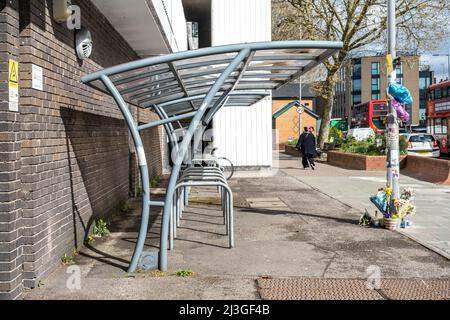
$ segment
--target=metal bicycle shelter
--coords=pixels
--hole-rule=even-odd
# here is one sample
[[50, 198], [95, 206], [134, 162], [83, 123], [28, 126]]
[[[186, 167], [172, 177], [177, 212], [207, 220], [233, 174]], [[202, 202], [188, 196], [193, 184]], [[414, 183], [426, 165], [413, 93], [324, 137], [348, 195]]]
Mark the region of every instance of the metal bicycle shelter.
[[[160, 271], [167, 271], [167, 262], [170, 221], [174, 205], [174, 198], [183, 163], [195, 133], [202, 125], [208, 125], [222, 106], [237, 107], [250, 106], [270, 95], [269, 91], [277, 88], [296, 79], [336, 53], [343, 46], [341, 42], [327, 41], [282, 41], [278, 42], [261, 42], [237, 44], [199, 49], [146, 58], [104, 69], [82, 77], [82, 82], [113, 97], [122, 114], [131, 134], [137, 155], [143, 195], [141, 213], [140, 229], [128, 272], [134, 272], [139, 264], [143, 251], [147, 235], [152, 207], [163, 208], [158, 263]], [[150, 186], [147, 162], [140, 131], [162, 125], [176, 153], [164, 201], [152, 201], [150, 197]], [[141, 108], [150, 108], [157, 114], [160, 120], [142, 125], [137, 124], [128, 107], [128, 103]], [[178, 143], [173, 124], [184, 119], [192, 119], [181, 142]]]

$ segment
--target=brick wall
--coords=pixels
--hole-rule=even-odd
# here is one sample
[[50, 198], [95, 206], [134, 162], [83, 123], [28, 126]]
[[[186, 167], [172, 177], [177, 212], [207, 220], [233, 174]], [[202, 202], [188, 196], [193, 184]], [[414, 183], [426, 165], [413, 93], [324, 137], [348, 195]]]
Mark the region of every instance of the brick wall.
[[[20, 112], [13, 114], [6, 111], [7, 105], [1, 104], [0, 140], [2, 159], [2, 173], [0, 180], [0, 219], [7, 224], [0, 224], [0, 261], [8, 260], [9, 265], [0, 269], [8, 269], [0, 279], [0, 292], [9, 292], [8, 296], [13, 298], [18, 296], [13, 287], [34, 287], [39, 279], [48, 274], [59, 262], [62, 255], [68, 253], [81, 244], [95, 217], [108, 215], [127, 197], [130, 190], [130, 161], [134, 156], [129, 154], [130, 144], [128, 132], [121, 115], [112, 99], [82, 84], [79, 77], [98, 69], [137, 59], [136, 54], [96, 8], [87, 0], [71, 1], [82, 9], [82, 25], [91, 30], [95, 49], [90, 59], [82, 62], [77, 60], [74, 48], [74, 32], [52, 20], [52, 0], [12, 1], [15, 6], [2, 6], [0, 25], [0, 51], [15, 55], [20, 63]], [[146, 145], [151, 146], [151, 152], [147, 149], [150, 173], [160, 174], [162, 166], [162, 153], [160, 145], [162, 129], [154, 129], [143, 134]], [[32, 63], [44, 69], [44, 90], [40, 91], [31, 88]], [[146, 122], [157, 117], [154, 113], [131, 107], [131, 111], [139, 121]], [[11, 264], [15, 252], [20, 253], [21, 245], [23, 264], [18, 260]], [[0, 94], [5, 95], [5, 79], [2, 71]], [[20, 239], [12, 245], [4, 242], [14, 238]], [[4, 70], [5, 64], [2, 56], [0, 67]], [[3, 168], [9, 170], [7, 176], [3, 175]], [[12, 42], [5, 47], [6, 40]]]
[[427, 181], [432, 183], [439, 184], [450, 185], [450, 163], [448, 160], [415, 156], [408, 156], [406, 159], [406, 167], [401, 173], [415, 178], [423, 181]]
[[[386, 156], [369, 156], [361, 154], [347, 153], [336, 151], [328, 151], [327, 154], [327, 160], [328, 164], [339, 167], [352, 170], [377, 171], [382, 171], [386, 170]], [[400, 157], [401, 161], [400, 168], [404, 169], [406, 156], [403, 155]]]
[[[299, 115], [296, 107], [292, 107], [291, 109], [275, 120], [275, 127], [278, 131], [279, 143], [282, 144], [286, 143], [291, 136], [295, 140], [300, 136], [299, 129]], [[302, 113], [302, 127], [308, 127], [313, 126], [317, 129], [317, 122], [315, 118], [306, 113]], [[281, 108], [294, 101], [295, 100], [273, 100], [272, 105], [272, 113], [274, 113]], [[313, 105], [313, 100], [302, 100], [302, 103], [306, 104]]]
[[8, 59], [18, 59], [19, 53], [19, 16], [17, 11], [18, 1], [0, 1], [0, 129], [0, 299], [7, 299], [19, 296], [22, 289], [22, 204], [20, 191], [21, 167], [21, 149], [19, 113], [9, 111], [8, 74]]

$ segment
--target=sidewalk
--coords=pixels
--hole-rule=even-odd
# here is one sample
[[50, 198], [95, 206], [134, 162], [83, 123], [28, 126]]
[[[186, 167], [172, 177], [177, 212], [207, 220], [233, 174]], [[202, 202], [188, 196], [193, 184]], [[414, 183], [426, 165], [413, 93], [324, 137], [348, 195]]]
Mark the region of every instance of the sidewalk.
[[[298, 166], [298, 159], [283, 156], [281, 167], [283, 172], [292, 176], [304, 183], [362, 212], [366, 209], [372, 213], [376, 210], [374, 206], [369, 200], [369, 196], [375, 194], [377, 190], [385, 185], [385, 172], [371, 172], [348, 170], [324, 164], [319, 164], [316, 172], [293, 169], [288, 169]], [[418, 180], [405, 176], [401, 176], [401, 187], [413, 187], [416, 191], [415, 201], [417, 206], [417, 215], [412, 219], [414, 224], [411, 228], [398, 230], [422, 244], [450, 259], [450, 187], [436, 185]]]
[[[346, 285], [358, 291], [344, 297], [355, 297], [363, 299], [382, 299], [386, 297], [366, 288], [366, 280], [374, 268], [378, 268], [387, 290], [392, 286], [402, 286], [406, 280], [411, 285], [419, 278], [435, 285], [433, 281], [448, 281], [450, 277], [450, 261], [398, 233], [381, 229], [363, 228], [357, 225], [360, 212], [307, 185], [314, 179], [320, 179], [327, 171], [336, 171], [339, 178], [348, 179], [344, 173], [320, 164], [317, 171], [313, 173], [299, 169], [295, 159], [283, 156], [283, 169], [270, 176], [255, 178], [245, 178], [243, 173], [231, 182], [235, 200], [235, 226], [236, 248], [228, 250], [220, 208], [216, 206], [192, 203], [185, 213], [174, 250], [169, 253], [169, 272], [165, 274], [150, 272], [143, 272], [130, 275], [125, 272], [136, 240], [139, 219], [138, 210], [129, 213], [116, 216], [111, 227], [111, 236], [83, 249], [75, 259], [76, 265], [81, 268], [81, 290], [69, 290], [66, 283], [70, 276], [66, 266], [61, 266], [47, 279], [43, 279], [42, 286], [25, 294], [25, 299], [256, 299], [278, 297], [290, 299], [303, 298], [342, 298], [337, 287]], [[158, 250], [160, 221], [160, 216], [154, 213], [145, 250]], [[194, 277], [180, 278], [173, 274], [180, 269], [190, 269], [196, 273]], [[307, 283], [307, 292], [302, 284]]]

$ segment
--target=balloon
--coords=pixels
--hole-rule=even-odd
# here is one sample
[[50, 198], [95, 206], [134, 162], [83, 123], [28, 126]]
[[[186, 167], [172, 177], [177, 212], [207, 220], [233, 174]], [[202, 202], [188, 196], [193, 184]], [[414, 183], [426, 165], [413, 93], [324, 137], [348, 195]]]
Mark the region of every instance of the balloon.
[[404, 86], [400, 84], [396, 83], [391, 83], [388, 90], [389, 94], [396, 100], [400, 103], [404, 105], [412, 104], [413, 103], [413, 99], [411, 94], [409, 90]]
[[407, 123], [409, 120], [410, 116], [409, 114], [397, 100], [393, 99], [392, 100], [392, 104], [397, 113], [398, 118], [402, 120], [403, 123]]

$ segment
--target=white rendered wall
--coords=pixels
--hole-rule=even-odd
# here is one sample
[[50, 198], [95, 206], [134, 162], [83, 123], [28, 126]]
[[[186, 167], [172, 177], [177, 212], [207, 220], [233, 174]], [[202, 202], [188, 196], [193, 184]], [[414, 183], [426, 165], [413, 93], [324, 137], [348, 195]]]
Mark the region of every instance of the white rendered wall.
[[[251, 107], [236, 107], [222, 108], [213, 120], [215, 146], [218, 147], [217, 155], [229, 158], [235, 166], [272, 166], [272, 101], [270, 97]], [[228, 44], [271, 40], [271, 0], [212, 0], [212, 45], [215, 46]]]
[[183, 7], [182, 0], [152, 0], [153, 5], [156, 11], [163, 28], [164, 32], [169, 40], [172, 52], [184, 51], [187, 50], [187, 36], [186, 21]]

